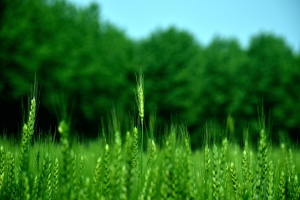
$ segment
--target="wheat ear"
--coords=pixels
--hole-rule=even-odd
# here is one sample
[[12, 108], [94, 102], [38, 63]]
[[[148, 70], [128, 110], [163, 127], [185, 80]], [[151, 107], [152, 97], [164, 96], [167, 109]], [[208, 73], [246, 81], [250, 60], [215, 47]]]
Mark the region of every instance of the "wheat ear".
[[268, 200], [270, 200], [274, 199], [275, 195], [274, 194], [274, 170], [272, 161], [270, 161], [269, 164], [268, 178], [267, 189], [267, 194]]
[[230, 168], [231, 178], [233, 186], [234, 191], [235, 193], [235, 197], [237, 200], [240, 199], [239, 191], [239, 187], [236, 171], [235, 164], [232, 162], [231, 161]]
[[278, 195], [279, 199], [280, 199], [284, 200], [286, 197], [286, 176], [284, 172], [285, 171], [281, 171], [279, 184], [278, 191]]
[[52, 195], [53, 199], [58, 199], [59, 195], [58, 196], [59, 192], [59, 163], [57, 158], [55, 158], [53, 173], [53, 193]]
[[39, 186], [39, 180], [37, 174], [34, 178], [33, 183], [31, 195], [31, 199], [34, 200], [38, 199], [38, 194], [39, 190], [38, 192]]
[[142, 73], [141, 74], [140, 72], [139, 77], [137, 81], [137, 101], [139, 113], [139, 116], [141, 121], [141, 125], [143, 126], [144, 116], [144, 81]]
[[10, 152], [8, 152], [7, 155], [7, 187], [7, 191], [6, 195], [8, 195], [8, 199], [16, 199], [16, 189], [17, 183], [16, 185], [15, 168], [15, 160], [14, 155]]
[[[142, 74], [140, 71], [139, 77], [137, 83], [137, 101], [139, 113], [140, 120], [141, 126], [141, 149], [143, 152], [143, 138], [144, 130], [143, 132], [144, 126], [144, 79]], [[141, 164], [144, 164], [143, 163], [143, 154], [141, 154]], [[141, 173], [143, 173], [142, 165], [141, 166]]]

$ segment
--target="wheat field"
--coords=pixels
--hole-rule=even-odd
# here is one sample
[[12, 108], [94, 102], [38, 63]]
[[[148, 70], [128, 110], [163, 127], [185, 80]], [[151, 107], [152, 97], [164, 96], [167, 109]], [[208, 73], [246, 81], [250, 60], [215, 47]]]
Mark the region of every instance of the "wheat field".
[[110, 129], [107, 138], [100, 138], [87, 144], [70, 140], [71, 130], [68, 120], [63, 118], [58, 126], [60, 141], [46, 140], [32, 140], [35, 128], [37, 96], [32, 95], [26, 123], [24, 123], [20, 140], [15, 140], [2, 137], [0, 141], [0, 199], [41, 200], [59, 199], [63, 200], [76, 199], [120, 199], [139, 200], [162, 199], [254, 199], [289, 199], [296, 200], [300, 199], [300, 186], [298, 178], [300, 174], [300, 157], [299, 148], [289, 147], [282, 143], [280, 147], [272, 146], [268, 140], [268, 133], [266, 128], [262, 125], [257, 145], [252, 145], [245, 139], [243, 145], [236, 145], [224, 137], [220, 143], [207, 140], [203, 148], [192, 151], [189, 136], [185, 128], [178, 125], [173, 125], [164, 132], [164, 137], [159, 140], [151, 136], [145, 136], [144, 123], [144, 96], [143, 79], [141, 74], [138, 79], [136, 97], [139, 114], [136, 125], [129, 125], [130, 129], [125, 132], [118, 130], [117, 126]]

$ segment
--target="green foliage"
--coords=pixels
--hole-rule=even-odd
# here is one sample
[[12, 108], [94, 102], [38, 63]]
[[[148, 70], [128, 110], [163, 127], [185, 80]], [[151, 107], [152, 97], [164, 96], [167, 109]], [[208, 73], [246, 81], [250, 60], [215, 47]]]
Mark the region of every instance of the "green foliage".
[[[97, 4], [92, 4], [86, 7], [77, 7], [64, 0], [16, 0], [12, 1], [4, 0], [0, 6], [0, 94], [0, 109], [9, 108], [10, 112], [19, 112], [18, 107], [21, 98], [25, 98], [36, 74], [41, 89], [40, 100], [40, 114], [48, 117], [41, 117], [39, 124], [44, 133], [57, 124], [53, 107], [58, 104], [62, 94], [69, 100], [73, 113], [72, 120], [78, 133], [84, 132], [86, 137], [98, 135], [100, 120], [114, 108], [122, 114], [131, 111], [136, 111], [132, 102], [135, 85], [134, 74], [141, 70], [147, 78], [144, 83], [145, 112], [156, 117], [158, 130], [163, 130], [165, 121], [169, 120], [183, 122], [187, 127], [191, 135], [192, 147], [200, 147], [204, 138], [203, 129], [206, 123], [224, 124], [228, 116], [235, 122], [231, 129], [218, 133], [222, 137], [240, 141], [244, 140], [241, 133], [245, 128], [249, 128], [249, 141], [255, 141], [260, 130], [257, 119], [257, 106], [263, 103], [265, 113], [269, 113], [270, 120], [273, 130], [270, 139], [277, 144], [299, 137], [300, 111], [300, 84], [300, 53], [292, 51], [283, 38], [271, 33], [260, 33], [253, 36], [248, 47], [243, 49], [236, 39], [216, 37], [206, 46], [201, 46], [189, 32], [173, 27], [156, 30], [147, 37], [140, 40], [132, 40], [119, 28], [101, 18], [101, 13]], [[0, 120], [4, 126], [12, 125], [8, 132], [17, 132], [19, 128], [12, 123], [21, 118], [19, 116], [10, 117], [4, 113]], [[154, 132], [148, 119], [140, 116], [143, 124], [142, 133]], [[139, 110], [140, 114], [145, 115]]]
[[145, 82], [145, 99], [147, 99], [146, 110], [150, 113], [154, 113], [156, 110], [159, 117], [158, 120], [161, 120], [161, 116], [167, 119], [172, 115], [176, 118], [181, 119], [186, 119], [188, 123], [194, 119], [189, 119], [196, 116], [189, 116], [190, 112], [184, 112], [193, 105], [192, 98], [187, 98], [193, 96], [193, 88], [191, 87], [195, 78], [194, 72], [197, 72], [197, 69], [201, 67], [198, 59], [201, 49], [192, 36], [188, 33], [172, 27], [166, 30], [159, 30], [153, 33], [150, 37], [139, 42], [137, 56], [138, 61], [136, 65], [141, 66], [143, 73], [148, 76]]
[[225, 39], [217, 37], [208, 45], [204, 52], [206, 62], [202, 69], [200, 69], [202, 79], [197, 82], [199, 87], [197, 92], [199, 95], [196, 100], [201, 106], [200, 116], [212, 118], [219, 115], [222, 116], [217, 119], [226, 119], [227, 115], [233, 113], [242, 106], [239, 104], [243, 95], [246, 95], [240, 85], [243, 81], [239, 75], [239, 70], [241, 70], [247, 61], [247, 57], [236, 40], [232, 39]]

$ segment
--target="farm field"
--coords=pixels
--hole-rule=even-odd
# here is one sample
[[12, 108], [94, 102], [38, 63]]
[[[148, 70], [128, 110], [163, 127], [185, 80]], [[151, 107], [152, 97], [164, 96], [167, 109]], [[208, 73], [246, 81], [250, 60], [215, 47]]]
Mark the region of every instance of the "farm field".
[[247, 147], [243, 149], [236, 145], [232, 144], [225, 138], [221, 145], [209, 144], [203, 148], [192, 153], [189, 144], [188, 137], [177, 137], [175, 131], [168, 135], [161, 146], [156, 145], [155, 141], [149, 139], [147, 149], [142, 153], [136, 141], [139, 132], [128, 132], [124, 141], [122, 141], [118, 132], [114, 133], [114, 141], [107, 143], [103, 140], [92, 142], [85, 146], [75, 142], [70, 148], [67, 140], [62, 140], [60, 144], [57, 143], [38, 141], [31, 145], [27, 152], [22, 151], [23, 145], [16, 144], [12, 141], [1, 139], [1, 199], [299, 199], [300, 188], [298, 179], [300, 163], [298, 149], [290, 149], [283, 145], [279, 148], [273, 148], [268, 144], [262, 131], [258, 149]]
[[[125, 133], [119, 132], [116, 120], [112, 119], [112, 125], [105, 137], [87, 143], [71, 140], [70, 125], [64, 118], [58, 126], [59, 142], [48, 139], [33, 139], [36, 116], [36, 97], [32, 97], [27, 121], [23, 127], [21, 140], [2, 137], [0, 141], [0, 199], [122, 199], [276, 199], [300, 199], [299, 174], [300, 170], [300, 153], [298, 148], [287, 146], [283, 144], [279, 147], [272, 146], [268, 139], [268, 129], [262, 124], [257, 145], [249, 144], [246, 136], [243, 145], [236, 145], [224, 137], [220, 143], [213, 139], [207, 139], [203, 148], [192, 151], [188, 134], [185, 128], [181, 126], [173, 125], [165, 130], [164, 137], [159, 140], [150, 136], [145, 136], [143, 123], [144, 117], [143, 81], [140, 77], [137, 85], [138, 123]], [[207, 137], [211, 134], [208, 130]]]

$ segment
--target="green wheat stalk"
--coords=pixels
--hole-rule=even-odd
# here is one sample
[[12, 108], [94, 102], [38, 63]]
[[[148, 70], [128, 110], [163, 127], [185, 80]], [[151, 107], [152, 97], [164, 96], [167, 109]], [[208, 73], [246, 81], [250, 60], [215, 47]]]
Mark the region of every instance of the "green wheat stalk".
[[8, 152], [7, 155], [7, 178], [6, 183], [7, 185], [6, 192], [7, 190], [6, 194], [5, 194], [8, 199], [16, 199], [17, 195], [17, 187], [15, 171], [15, 160], [14, 155], [10, 152]]
[[150, 161], [149, 169], [150, 171], [148, 188], [147, 199], [153, 199], [155, 198], [156, 190], [156, 184], [158, 180], [158, 175], [157, 158], [157, 151], [156, 146], [154, 142], [154, 140], [152, 140], [151, 144], [150, 157]]
[[207, 143], [206, 143], [204, 151], [204, 186], [205, 184], [204, 197], [206, 199], [211, 199], [212, 193], [210, 192], [211, 190], [210, 172], [211, 163], [210, 154], [210, 150]]
[[268, 177], [267, 192], [267, 196], [268, 200], [271, 200], [275, 198], [274, 187], [274, 172], [273, 163], [271, 160], [269, 163]]
[[21, 175], [20, 180], [20, 181], [25, 180], [27, 179], [22, 178], [23, 174], [22, 176], [23, 171], [25, 174], [23, 175], [27, 176], [27, 174], [29, 171], [29, 149], [31, 140], [34, 132], [34, 128], [36, 112], [36, 101], [34, 96], [31, 100], [30, 110], [29, 113], [28, 122], [24, 124], [22, 132], [22, 136], [21, 151], [19, 169], [19, 174]]
[[239, 187], [236, 171], [235, 165], [232, 161], [230, 165], [231, 178], [233, 187], [235, 194], [235, 199], [239, 200], [241, 198], [240, 195], [239, 191]]
[[3, 188], [4, 186], [5, 181], [4, 176], [5, 178], [4, 174], [5, 176], [5, 160], [6, 160], [5, 156], [5, 152], [3, 146], [1, 146], [0, 149], [0, 197], [4, 196], [3, 195], [3, 192], [5, 188]]
[[62, 157], [62, 162], [61, 177], [62, 185], [63, 187], [61, 188], [62, 194], [63, 197], [66, 198], [68, 197], [70, 188], [70, 183], [71, 165], [72, 167], [70, 156], [70, 152], [69, 139], [68, 141], [69, 135], [69, 126], [65, 120], [62, 120], [59, 125], [58, 130], [60, 134], [61, 149]]
[[33, 184], [32, 188], [31, 197], [32, 200], [36, 200], [38, 199], [39, 187], [39, 180], [37, 174], [34, 178]]
[[94, 177], [93, 180], [93, 187], [95, 195], [95, 198], [99, 198], [101, 193], [101, 186], [100, 182], [101, 178], [101, 174], [102, 166], [101, 167], [102, 161], [100, 156], [97, 160], [95, 171]]
[[57, 158], [56, 157], [54, 164], [53, 176], [53, 180], [52, 184], [53, 190], [52, 198], [54, 199], [58, 199], [59, 195], [59, 163]]
[[142, 73], [140, 72], [137, 82], [137, 102], [139, 114], [142, 130], [142, 138], [143, 136], [143, 130], [144, 114], [144, 79]]
[[120, 134], [117, 130], [115, 133], [114, 152], [114, 171], [113, 175], [114, 177], [113, 179], [115, 180], [113, 184], [114, 186], [114, 197], [119, 199], [122, 190], [121, 186], [121, 182], [123, 177], [121, 176], [122, 174], [123, 159], [122, 158], [122, 143], [121, 139]]
[[214, 143], [213, 150], [213, 163], [212, 178], [213, 196], [214, 199], [223, 199], [224, 193], [224, 189], [222, 185], [221, 186], [220, 177], [220, 161], [218, 149], [216, 145]]
[[267, 175], [268, 168], [267, 155], [267, 144], [265, 131], [263, 128], [260, 132], [260, 137], [259, 141], [258, 154], [257, 173], [256, 181], [255, 186], [255, 190], [254, 195], [257, 197], [261, 198], [265, 198], [265, 191], [266, 187], [265, 186], [265, 182]]
[[77, 169], [77, 156], [72, 149], [70, 155], [70, 159], [71, 167], [70, 165], [71, 171], [71, 181], [69, 185], [70, 185], [71, 191], [71, 198], [69, 199], [73, 200], [73, 199], [75, 200], [79, 193], [80, 189], [79, 183], [80, 181], [79, 173]]
[[[135, 180], [136, 188], [139, 188], [140, 184], [140, 168], [139, 157], [140, 153], [139, 155], [138, 144], [138, 129], [135, 127], [134, 126], [133, 133], [133, 148], [134, 152], [133, 165], [135, 173]], [[141, 155], [142, 157], [142, 152]]]
[[135, 149], [133, 143], [133, 139], [129, 131], [127, 132], [126, 133], [125, 150], [125, 170], [127, 175], [125, 178], [124, 183], [125, 181], [125, 186], [127, 193], [127, 197], [128, 199], [132, 199], [133, 191], [135, 190], [136, 186], [136, 181], [135, 183], [136, 175], [135, 170], [136, 172], [135, 165], [136, 165], [135, 160]]
[[184, 141], [186, 156], [186, 160], [187, 168], [186, 166], [187, 171], [186, 175], [187, 179], [187, 189], [188, 187], [187, 199], [194, 199], [196, 195], [197, 196], [195, 187], [194, 172], [194, 164], [192, 158], [192, 154], [190, 144], [187, 138], [185, 138]]
[[[136, 91], [137, 95], [137, 103], [138, 107], [139, 115], [141, 126], [141, 152], [143, 152], [144, 134], [144, 102], [145, 104], [144, 95], [144, 79], [141, 71], [140, 70], [139, 76], [137, 82], [137, 87]], [[143, 175], [143, 153], [141, 153], [140, 160], [141, 158], [140, 164], [141, 162], [141, 172]]]
[[104, 160], [104, 192], [105, 198], [110, 199], [111, 197], [111, 184], [110, 175], [111, 177], [110, 168], [110, 164], [109, 145], [107, 144], [105, 145]]
[[279, 199], [283, 200], [286, 199], [286, 176], [283, 170], [282, 172], [281, 170], [280, 179], [278, 190], [278, 195]]
[[22, 172], [21, 176], [20, 189], [20, 195], [21, 195], [23, 200], [28, 200], [32, 199], [30, 197], [29, 185], [29, 181], [28, 177], [25, 172]]

